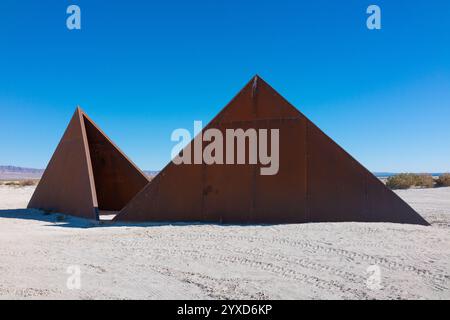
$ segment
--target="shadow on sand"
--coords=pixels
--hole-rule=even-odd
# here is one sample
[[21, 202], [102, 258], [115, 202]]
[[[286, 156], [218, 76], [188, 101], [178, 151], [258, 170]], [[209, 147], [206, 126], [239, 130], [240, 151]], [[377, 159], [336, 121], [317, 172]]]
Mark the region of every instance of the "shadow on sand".
[[46, 213], [42, 211], [33, 209], [0, 209], [0, 219], [13, 219], [32, 220], [44, 222], [49, 222], [48, 226], [53, 226], [75, 228], [85, 228], [96, 227], [100, 223], [95, 221], [91, 221], [86, 219], [77, 218], [62, 214], [54, 213]]
[[114, 222], [106, 220], [97, 221], [80, 218], [58, 213], [47, 213], [43, 211], [34, 209], [0, 209], [0, 219], [18, 219], [39, 221], [44, 222], [48, 222], [47, 226], [53, 227], [76, 228], [94, 228], [117, 227], [150, 227], [173, 226], [183, 227], [184, 226], [200, 226], [204, 225], [227, 226], [274, 226], [267, 224], [254, 224], [250, 225], [209, 223], [201, 222], [150, 222], [144, 223], [122, 222]]

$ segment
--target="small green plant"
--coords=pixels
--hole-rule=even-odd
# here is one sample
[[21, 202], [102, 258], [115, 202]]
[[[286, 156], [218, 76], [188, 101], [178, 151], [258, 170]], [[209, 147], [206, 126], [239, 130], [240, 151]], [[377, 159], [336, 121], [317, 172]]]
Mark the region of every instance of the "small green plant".
[[412, 187], [431, 188], [434, 186], [434, 181], [432, 176], [428, 174], [418, 174], [406, 173], [402, 173], [397, 175], [389, 177], [387, 180], [386, 184], [389, 188], [394, 189], [407, 189]]
[[440, 175], [438, 179], [437, 180], [437, 185], [441, 187], [446, 187], [450, 186], [450, 173], [446, 173], [441, 175]]

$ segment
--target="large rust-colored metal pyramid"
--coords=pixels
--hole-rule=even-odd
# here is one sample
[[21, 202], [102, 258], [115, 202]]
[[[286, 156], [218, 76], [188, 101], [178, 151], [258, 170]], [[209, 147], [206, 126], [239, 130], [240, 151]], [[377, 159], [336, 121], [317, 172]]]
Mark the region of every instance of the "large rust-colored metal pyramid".
[[59, 212], [90, 219], [99, 219], [99, 211], [120, 211], [149, 181], [145, 174], [138, 169], [114, 143], [110, 140], [88, 116], [78, 107], [74, 114], [29, 203], [28, 208], [34, 208], [52, 212]]
[[333, 141], [259, 77], [255, 77], [242, 90], [204, 129], [217, 128], [224, 133], [225, 129], [279, 129], [279, 170], [277, 175], [259, 175], [260, 165], [183, 164], [177, 165], [171, 162], [115, 217], [116, 221], [199, 221], [229, 223], [288, 223], [353, 221], [358, 222], [388, 222], [427, 225], [426, 221], [394, 193]]

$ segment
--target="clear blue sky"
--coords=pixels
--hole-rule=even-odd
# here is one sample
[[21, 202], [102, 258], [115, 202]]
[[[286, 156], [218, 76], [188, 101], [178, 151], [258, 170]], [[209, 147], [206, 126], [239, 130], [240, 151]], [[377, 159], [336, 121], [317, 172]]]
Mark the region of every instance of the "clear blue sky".
[[[450, 0], [409, 1], [391, 0], [239, 1], [235, 0], [147, 1], [138, 0], [116, 1], [78, 0], [68, 1], [0, 0], [0, 164], [43, 168], [47, 164], [75, 108], [78, 103], [141, 168], [159, 170], [168, 162], [174, 142], [169, 141], [171, 132], [178, 127], [191, 128], [194, 120], [209, 121], [255, 73], [259, 74], [351, 154], [372, 171], [408, 171], [433, 172], [450, 171]], [[371, 31], [366, 28], [366, 7], [376, 3], [382, 8], [382, 31]], [[71, 4], [80, 5], [82, 12], [82, 31], [69, 31], [66, 27], [66, 7]]]

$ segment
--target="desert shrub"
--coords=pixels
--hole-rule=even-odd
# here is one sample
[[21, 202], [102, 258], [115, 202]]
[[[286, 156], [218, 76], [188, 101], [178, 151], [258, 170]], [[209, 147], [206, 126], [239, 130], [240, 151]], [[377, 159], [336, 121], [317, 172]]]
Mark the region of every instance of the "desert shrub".
[[413, 180], [410, 174], [399, 174], [394, 176], [388, 177], [386, 184], [389, 188], [394, 189], [406, 189], [410, 188], [413, 184]]
[[446, 187], [450, 186], [450, 173], [447, 173], [440, 175], [437, 181], [437, 185], [440, 186]]
[[432, 176], [428, 174], [422, 174], [402, 173], [388, 178], [386, 184], [389, 188], [394, 189], [406, 189], [414, 187], [430, 188], [434, 186], [434, 181]]
[[10, 181], [4, 182], [4, 185], [12, 187], [18, 187], [33, 186], [37, 184], [39, 180], [25, 179], [27, 180], [14, 181]]
[[18, 182], [16, 181], [8, 181], [4, 183], [4, 185], [9, 186], [18, 186]]
[[22, 187], [29, 186], [33, 186], [37, 184], [37, 181], [35, 180], [28, 179], [26, 180], [22, 180], [18, 182], [18, 186]]
[[429, 174], [418, 174], [420, 175], [415, 175], [415, 186], [417, 187], [430, 188], [434, 187], [434, 182], [435, 184], [433, 177]]

